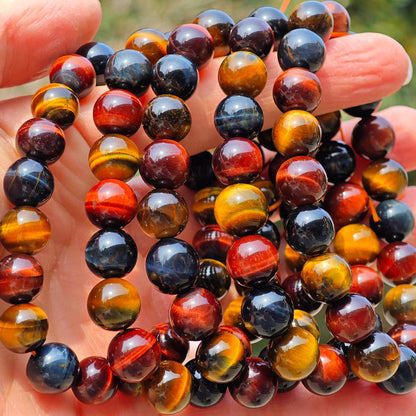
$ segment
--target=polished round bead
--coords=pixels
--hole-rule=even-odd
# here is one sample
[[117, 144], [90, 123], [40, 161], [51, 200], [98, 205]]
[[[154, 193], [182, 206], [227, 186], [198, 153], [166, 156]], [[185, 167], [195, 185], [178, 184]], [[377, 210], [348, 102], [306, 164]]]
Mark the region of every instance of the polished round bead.
[[254, 334], [263, 338], [270, 338], [281, 335], [288, 329], [292, 321], [294, 312], [293, 304], [289, 296], [280, 287], [269, 285], [255, 288], [246, 295], [241, 306], [241, 315], [247, 329]]
[[402, 284], [390, 289], [387, 293], [384, 299], [383, 309], [385, 318], [390, 324], [394, 325], [398, 322], [416, 323], [416, 287], [409, 284]]
[[385, 157], [387, 153], [389, 153], [393, 147], [395, 142], [395, 133], [392, 125], [384, 118], [380, 116], [370, 116], [359, 121], [354, 127], [351, 138], [352, 146], [357, 154], [367, 159], [375, 160]]
[[192, 211], [196, 220], [203, 226], [216, 224], [216, 221], [214, 213], [214, 208], [215, 202], [219, 194], [223, 188], [213, 186], [211, 187], [204, 188], [195, 193], [194, 200], [192, 207]]
[[297, 67], [304, 68], [314, 73], [318, 71], [323, 64], [325, 57], [325, 45], [321, 37], [308, 29], [299, 28], [289, 31], [282, 39], [278, 48], [278, 60], [282, 70], [286, 70], [290, 68]]
[[402, 284], [414, 284], [416, 280], [416, 248], [412, 245], [402, 242], [393, 242], [383, 247], [377, 259], [377, 265], [378, 269], [382, 275], [385, 282], [391, 286]]
[[306, 156], [296, 156], [282, 163], [276, 175], [276, 186], [282, 199], [287, 203], [293, 206], [298, 206], [312, 204], [320, 200], [325, 194], [327, 187], [327, 176], [325, 171], [321, 164], [313, 158]]
[[251, 183], [259, 176], [263, 169], [263, 156], [259, 147], [252, 140], [241, 138], [232, 138], [225, 141], [216, 148], [213, 154], [212, 163], [214, 173], [218, 180], [224, 185], [230, 185], [234, 183]]
[[299, 309], [294, 309], [294, 315], [291, 324], [292, 327], [297, 327], [305, 329], [309, 332], [319, 341], [320, 337], [320, 330], [317, 322], [313, 316], [307, 312], [303, 310]]
[[60, 83], [70, 88], [80, 99], [86, 97], [94, 88], [96, 84], [96, 76], [94, 67], [88, 59], [78, 54], [66, 55], [60, 57], [53, 63], [49, 73], [49, 78], [51, 83]]
[[118, 228], [123, 227], [129, 223], [135, 216], [138, 208], [138, 204], [136, 196], [134, 192], [125, 182], [115, 179], [106, 179], [93, 186], [87, 194], [85, 200], [85, 210], [90, 221], [95, 225], [101, 228]]
[[90, 317], [94, 323], [103, 328], [109, 330], [122, 330], [127, 328], [134, 323], [141, 309], [141, 300], [138, 292], [134, 285], [126, 280], [119, 278], [111, 278], [101, 281], [93, 287], [88, 296], [87, 305], [88, 312]]
[[[252, 184], [263, 192], [265, 196], [269, 206], [269, 214], [271, 215], [276, 212], [279, 207], [281, 203], [280, 198], [275, 187], [274, 183], [270, 180], [261, 176], [252, 183]], [[261, 228], [267, 233], [271, 231], [270, 238], [276, 242], [278, 237], [272, 236], [273, 232], [269, 229], [266, 231], [267, 227], [267, 223]]]
[[24, 205], [35, 206], [40, 206], [47, 202], [52, 195], [54, 188], [54, 179], [52, 174], [46, 166], [36, 160], [25, 157], [17, 160], [8, 168], [3, 179], [3, 187], [5, 195], [12, 204], [18, 206]]
[[235, 240], [234, 237], [224, 231], [217, 225], [206, 225], [196, 232], [193, 239], [192, 244], [201, 259], [208, 258], [217, 260], [224, 263], [226, 260], [226, 256], [229, 249]]
[[328, 0], [323, 2], [328, 9], [331, 13], [333, 17], [334, 22], [333, 33], [348, 33], [350, 29], [350, 17], [348, 12], [343, 5], [336, 1]]
[[212, 9], [208, 9], [198, 14], [194, 20], [193, 23], [204, 27], [211, 34], [214, 44], [214, 57], [226, 56], [230, 52], [229, 43], [229, 35], [234, 23], [233, 19], [226, 13], [220, 10]]
[[400, 362], [399, 367], [395, 373], [388, 379], [383, 382], [377, 384], [383, 391], [391, 394], [398, 395], [406, 394], [412, 392], [416, 387], [416, 353], [404, 345], [399, 345], [400, 355]]
[[307, 155], [316, 150], [320, 143], [321, 139], [321, 129], [318, 120], [311, 114], [306, 111], [297, 109], [288, 111], [281, 115], [274, 125], [272, 133], [274, 145], [277, 151], [283, 156], [287, 158], [302, 155]]
[[122, 277], [131, 272], [136, 263], [137, 257], [137, 248], [135, 243], [131, 236], [122, 230], [103, 229], [94, 234], [88, 242], [85, 251], [85, 258], [88, 268], [96, 275], [104, 278], [117, 277]]
[[189, 174], [185, 184], [187, 187], [195, 191], [200, 190], [206, 187], [212, 186], [216, 183], [216, 178], [213, 172], [212, 165], [212, 153], [209, 151], [203, 151], [203, 152], [190, 156], [190, 163]]
[[73, 91], [65, 85], [58, 83], [51, 83], [40, 88], [33, 96], [31, 106], [32, 115], [36, 118], [45, 118], [59, 125], [63, 129], [65, 129], [72, 125], [78, 115], [79, 107], [79, 100]]
[[13, 254], [0, 259], [0, 298], [4, 301], [13, 304], [17, 304], [30, 302], [39, 292], [43, 284], [43, 270], [39, 262], [33, 257], [26, 254]]
[[140, 227], [149, 236], [160, 239], [163, 238], [174, 237], [182, 232], [187, 223], [189, 214], [187, 205], [185, 199], [178, 193], [173, 190], [165, 189], [155, 189], [146, 194], [139, 203], [137, 217]]
[[193, 286], [198, 274], [198, 255], [194, 248], [188, 243], [179, 239], [173, 238], [164, 238], [151, 247], [146, 257], [146, 272], [149, 279], [162, 293], [175, 294], [186, 292]]
[[213, 333], [210, 337], [203, 340], [199, 345], [195, 355], [196, 361], [202, 376], [212, 382], [221, 383], [228, 383], [236, 379], [244, 369], [246, 356], [246, 351], [243, 343], [238, 336], [230, 332], [223, 331]]
[[174, 330], [181, 336], [192, 341], [201, 340], [212, 334], [217, 330], [222, 318], [222, 313], [221, 306], [216, 296], [204, 288], [195, 288], [183, 294], [177, 295], [171, 305], [169, 312], [169, 317], [170, 323]]
[[358, 377], [366, 381], [375, 383], [382, 382], [390, 378], [398, 369], [400, 362], [400, 351], [396, 342], [387, 334], [380, 332], [374, 332], [361, 342], [350, 345], [348, 352], [348, 361], [351, 368]]
[[343, 342], [356, 343], [363, 340], [374, 331], [376, 324], [376, 314], [372, 305], [365, 297], [355, 294], [348, 294], [327, 306], [325, 317], [327, 327], [334, 337]]
[[320, 124], [322, 132], [322, 142], [327, 141], [333, 138], [338, 132], [341, 126], [341, 120], [342, 120], [340, 111], [335, 111], [333, 112], [319, 115], [316, 117]]
[[302, 286], [307, 293], [315, 300], [321, 302], [333, 302], [345, 296], [349, 291], [352, 281], [352, 272], [347, 262], [341, 257], [333, 253], [326, 253], [313, 257], [306, 261], [301, 273]]
[[214, 50], [214, 41], [208, 30], [198, 24], [183, 24], [175, 29], [171, 32], [168, 40], [167, 51], [168, 54], [179, 54], [184, 56], [194, 63], [198, 69], [203, 68], [213, 56]]
[[334, 251], [345, 259], [350, 265], [359, 264], [365, 264], [370, 263], [376, 259], [380, 251], [380, 243], [377, 236], [371, 228], [363, 224], [348, 224], [337, 231], [334, 241]]
[[281, 39], [288, 31], [287, 22], [287, 18], [284, 13], [280, 10], [274, 7], [264, 6], [266, 7], [260, 7], [253, 11], [249, 16], [259, 18], [265, 21], [272, 29], [274, 36], [274, 50], [276, 50]]
[[196, 362], [196, 359], [192, 359], [185, 364], [191, 374], [192, 378], [191, 399], [189, 403], [196, 407], [204, 408], [213, 406], [222, 400], [227, 390], [227, 384], [221, 383], [215, 383], [208, 380], [203, 377]]
[[286, 242], [296, 251], [302, 254], [315, 255], [322, 253], [327, 249], [333, 240], [335, 234], [334, 225], [331, 218], [327, 212], [323, 209], [313, 205], [306, 205], [294, 210], [289, 216], [286, 222], [285, 229]]
[[0, 317], [0, 341], [9, 350], [16, 353], [24, 353], [35, 350], [45, 342], [48, 329], [48, 320], [46, 314], [40, 307], [28, 303], [22, 304], [14, 305], [5, 310]]
[[266, 238], [259, 235], [247, 235], [236, 240], [228, 251], [226, 260], [227, 268], [232, 278], [242, 284], [248, 286], [253, 286], [262, 285], [267, 282], [277, 273], [279, 265], [279, 254], [278, 250], [272, 242]]
[[408, 177], [405, 169], [397, 162], [393, 160], [383, 158], [385, 159], [378, 159], [370, 163], [362, 173], [362, 180], [363, 186], [371, 198], [381, 201], [388, 199], [396, 199], [403, 193], [408, 183]]
[[273, 397], [276, 392], [277, 386], [277, 376], [273, 371], [270, 365], [262, 359], [257, 357], [248, 357], [246, 360], [246, 364], [242, 373], [237, 379], [230, 383], [229, 388], [231, 395], [236, 402], [248, 408], [257, 408], [265, 406]]
[[295, 310], [302, 310], [309, 313], [309, 314], [314, 315], [321, 309], [322, 303], [316, 301], [311, 298], [305, 291], [302, 285], [301, 275], [299, 271], [286, 277], [281, 284], [282, 289], [289, 295], [293, 303]]
[[218, 224], [223, 230], [230, 234], [240, 236], [251, 234], [257, 232], [266, 222], [268, 218], [268, 205], [264, 194], [257, 188], [248, 184], [233, 184], [225, 188], [218, 196], [215, 202], [214, 211], [215, 217]]
[[143, 120], [143, 127], [146, 133], [152, 140], [169, 139], [180, 142], [188, 133], [191, 127], [191, 113], [183, 100], [172, 95], [165, 94], [156, 97], [149, 101], [144, 109]]
[[302, 380], [311, 374], [314, 370], [319, 361], [319, 347], [318, 342], [314, 336], [308, 331], [302, 328], [296, 327], [291, 327], [282, 336], [273, 338], [269, 344], [267, 355], [268, 361], [277, 375], [287, 380], [294, 381]]
[[239, 95], [233, 95], [225, 98], [219, 103], [215, 111], [214, 118], [214, 122], [218, 133], [226, 140], [235, 137], [240, 137], [249, 139], [253, 139], [261, 131], [263, 124], [263, 112], [260, 106], [255, 100], [250, 97]]
[[65, 140], [64, 133], [60, 126], [52, 121], [40, 118], [33, 118], [24, 122], [19, 128], [16, 134], [16, 147], [19, 153], [23, 156], [37, 160], [45, 164], [51, 164], [57, 161], [63, 153], [65, 148]]
[[152, 376], [156, 371], [160, 362], [161, 356], [161, 350], [154, 335], [141, 328], [131, 328], [117, 334], [111, 341], [108, 347], [108, 354], [107, 358], [114, 375], [124, 381], [133, 383], [137, 382], [141, 382]]
[[90, 168], [92, 172], [98, 180], [111, 179], [117, 179], [126, 181], [132, 178], [136, 173], [139, 167], [141, 156], [135, 143], [126, 136], [113, 134], [115, 135], [106, 135], [99, 139], [91, 147], [88, 158]]
[[375, 209], [377, 216], [370, 216], [370, 227], [374, 230], [378, 237], [390, 243], [396, 241], [401, 241], [410, 236], [414, 228], [415, 220], [413, 213], [409, 206], [403, 202], [393, 199], [381, 201], [376, 207]]
[[383, 282], [379, 272], [367, 266], [363, 265], [351, 265], [352, 279], [352, 283], [349, 292], [358, 294], [368, 299], [373, 305], [377, 305], [382, 299], [384, 290], [383, 287]]
[[153, 68], [153, 77], [151, 87], [156, 95], [168, 94], [176, 96], [184, 100], [186, 100], [191, 97], [195, 90], [199, 79], [198, 71], [195, 65], [188, 59], [182, 55], [170, 54], [159, 59]]
[[303, 254], [300, 253], [292, 249], [289, 244], [286, 243], [284, 251], [284, 259], [287, 266], [294, 272], [300, 272], [302, 269], [305, 263], [308, 259], [310, 256]]
[[264, 89], [267, 79], [267, 70], [265, 65], [261, 58], [251, 52], [245, 51], [238, 51], [230, 54], [223, 60], [218, 70], [218, 81], [221, 88], [226, 95], [242, 95], [254, 98]]
[[340, 141], [330, 140], [321, 145], [315, 155], [316, 160], [322, 165], [326, 172], [329, 182], [334, 183], [345, 182], [351, 177], [355, 170], [356, 164], [356, 158], [354, 153], [350, 146]]
[[131, 49], [124, 49], [114, 53], [108, 60], [105, 70], [105, 81], [109, 89], [121, 89], [126, 90], [139, 97], [146, 93], [149, 88], [152, 78], [152, 65], [145, 55], [138, 51]]
[[359, 185], [352, 183], [337, 183], [326, 192], [324, 200], [324, 207], [331, 216], [336, 227], [339, 228], [351, 223], [360, 223], [366, 215], [369, 207], [369, 198], [367, 192]]
[[71, 388], [78, 373], [79, 369], [79, 363], [75, 354], [70, 348], [63, 344], [59, 343], [49, 343], [42, 346], [32, 353], [27, 364], [26, 370], [26, 374], [33, 389], [44, 394], [54, 394], [61, 393]]
[[171, 414], [179, 412], [184, 409], [189, 403], [191, 398], [192, 376], [188, 369], [180, 363], [169, 360], [165, 360], [160, 363], [156, 372], [143, 385], [144, 391], [148, 400], [159, 414]]
[[126, 42], [125, 49], [132, 49], [136, 50], [140, 52], [150, 61], [152, 65], [155, 65], [157, 61], [161, 58], [166, 55], [167, 51], [167, 45], [168, 41], [164, 34], [158, 30], [147, 28], [143, 28], [132, 33], [128, 38]]
[[143, 113], [143, 108], [139, 99], [132, 93], [128, 91], [120, 89], [112, 89], [101, 94], [96, 101], [93, 108], [93, 117], [95, 125], [102, 134], [118, 134], [126, 136], [130, 136], [137, 132], [141, 124]]
[[259, 230], [257, 231], [257, 235], [264, 237], [270, 241], [277, 249], [279, 249], [281, 237], [280, 239], [280, 232], [277, 226], [274, 221], [268, 220], [267, 220], [266, 224]]
[[226, 266], [222, 263], [220, 261], [208, 258], [205, 258], [199, 261], [199, 270], [197, 278], [194, 285], [197, 287], [205, 288], [211, 292], [220, 300], [226, 295], [230, 287], [231, 283], [231, 279], [228, 271]]
[[142, 394], [143, 386], [141, 382], [132, 383], [121, 381], [123, 380], [117, 379], [118, 381], [118, 391], [128, 396], [135, 397], [140, 397]]
[[20, 253], [33, 254], [43, 249], [49, 240], [51, 233], [51, 227], [48, 219], [45, 214], [36, 208], [29, 206], [19, 206], [7, 212], [0, 221], [0, 241], [7, 250], [13, 253]]
[[398, 345], [403, 344], [412, 349], [412, 351], [416, 353], [416, 324], [411, 324], [402, 322], [395, 325], [388, 331], [388, 335], [394, 339]]
[[276, 105], [280, 111], [284, 112], [295, 109], [302, 110], [309, 112], [313, 112], [318, 106], [321, 100], [321, 85], [317, 76], [313, 73], [303, 68], [289, 68], [276, 78], [273, 88], [273, 98]]
[[[224, 325], [229, 327], [236, 328], [243, 332], [246, 337], [251, 341], [258, 339], [259, 338], [247, 329], [241, 315], [241, 307], [244, 300], [244, 296], [239, 296], [231, 301], [227, 306], [224, 311], [223, 316], [223, 321]], [[247, 354], [251, 356], [250, 350], [247, 350]], [[244, 340], [242, 339], [242, 340], [244, 344]]]
[[356, 117], [365, 118], [370, 116], [379, 109], [381, 105], [382, 99], [380, 99], [369, 103], [367, 103], [344, 109], [342, 110], [345, 112], [349, 115], [353, 117]]
[[324, 396], [331, 395], [342, 389], [348, 379], [348, 368], [347, 361], [342, 352], [338, 349], [329, 345], [319, 345], [319, 360], [317, 366], [311, 374], [306, 379], [302, 380], [303, 385], [312, 393]]
[[91, 62], [94, 67], [96, 75], [96, 85], [105, 85], [105, 81], [104, 76], [105, 68], [109, 58], [114, 54], [114, 50], [106, 44], [101, 42], [90, 42], [81, 46], [76, 52], [76, 53], [85, 57]]
[[322, 40], [325, 42], [329, 40], [333, 31], [334, 22], [332, 14], [325, 4], [317, 1], [304, 1], [293, 9], [288, 19], [288, 27], [289, 31], [299, 28], [306, 28], [321, 36]]
[[118, 388], [118, 381], [114, 376], [106, 358], [96, 356], [92, 356], [84, 359], [79, 362], [79, 371], [72, 386], [72, 390], [76, 398], [83, 403], [90, 404], [100, 404], [105, 402], [112, 398], [116, 393]]
[[151, 332], [156, 338], [160, 346], [161, 350], [161, 360], [171, 360], [176, 361], [182, 363], [185, 359], [188, 353], [189, 349], [189, 341], [181, 336], [173, 329], [169, 323], [161, 323], [154, 326]]
[[232, 52], [241, 51], [248, 51], [253, 53], [263, 59], [269, 54], [274, 44], [274, 36], [273, 31], [267, 22], [260, 18], [254, 17], [248, 17], [241, 20], [231, 29], [229, 41], [229, 45]]
[[184, 184], [188, 177], [190, 169], [190, 158], [186, 149], [179, 143], [173, 140], [164, 139], [160, 139], [149, 144], [144, 150], [142, 159], [140, 161], [139, 171], [144, 181], [155, 188], [165, 188], [174, 189]]

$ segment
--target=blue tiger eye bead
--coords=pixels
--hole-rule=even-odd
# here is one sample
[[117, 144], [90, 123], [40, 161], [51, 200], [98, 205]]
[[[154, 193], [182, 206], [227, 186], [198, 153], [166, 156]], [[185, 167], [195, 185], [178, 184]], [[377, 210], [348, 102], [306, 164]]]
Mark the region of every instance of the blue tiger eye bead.
[[78, 372], [79, 367], [79, 363], [75, 354], [70, 348], [63, 344], [59, 343], [49, 343], [42, 346], [32, 353], [26, 368], [26, 374], [33, 388], [40, 393], [52, 394], [61, 393], [67, 390], [71, 387]]
[[215, 126], [219, 134], [226, 140], [235, 137], [240, 137], [250, 139], [252, 139], [258, 135], [262, 129], [264, 117], [263, 116], [263, 112], [259, 104], [253, 99], [247, 96], [235, 95], [227, 97], [220, 102], [215, 112], [214, 120]]
[[26, 205], [35, 207], [43, 204], [49, 200], [54, 190], [54, 180], [52, 174], [46, 166], [35, 160], [24, 157], [13, 163], [8, 169], [4, 177], [3, 184], [5, 194], [11, 203], [17, 206]]

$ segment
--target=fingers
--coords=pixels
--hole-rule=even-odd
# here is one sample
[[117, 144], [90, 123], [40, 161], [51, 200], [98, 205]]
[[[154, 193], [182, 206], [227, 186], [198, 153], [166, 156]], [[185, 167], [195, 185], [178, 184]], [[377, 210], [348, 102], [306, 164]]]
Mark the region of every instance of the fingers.
[[0, 29], [0, 88], [22, 84], [46, 75], [52, 62], [58, 57], [68, 53], [73, 53], [84, 43], [90, 41], [98, 30], [101, 18], [101, 8], [98, 0], [78, 0], [64, 1], [42, 0], [27, 0], [23, 2], [16, 2], [12, 0], [0, 0], [0, 8], [2, 15]]

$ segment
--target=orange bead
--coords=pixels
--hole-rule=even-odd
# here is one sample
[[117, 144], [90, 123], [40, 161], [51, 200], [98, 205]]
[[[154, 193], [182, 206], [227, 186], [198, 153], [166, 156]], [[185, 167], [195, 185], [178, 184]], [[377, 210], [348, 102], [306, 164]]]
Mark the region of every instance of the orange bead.
[[147, 28], [138, 30], [131, 34], [126, 42], [125, 49], [133, 49], [138, 51], [145, 55], [153, 65], [162, 57], [166, 55], [166, 50], [168, 41], [162, 32], [154, 29], [149, 29]]

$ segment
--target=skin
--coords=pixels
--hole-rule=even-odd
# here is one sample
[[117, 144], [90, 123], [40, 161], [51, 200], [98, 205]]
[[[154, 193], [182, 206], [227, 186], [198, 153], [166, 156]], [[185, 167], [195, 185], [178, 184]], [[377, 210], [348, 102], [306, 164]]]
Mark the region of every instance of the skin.
[[[84, 260], [85, 243], [97, 230], [88, 220], [84, 211], [84, 199], [87, 192], [97, 181], [89, 169], [87, 159], [89, 146], [101, 136], [93, 124], [91, 108], [103, 88], [99, 88], [81, 102], [80, 114], [74, 126], [66, 130], [67, 148], [62, 158], [51, 167], [55, 180], [55, 191], [51, 200], [42, 208], [52, 224], [52, 236], [46, 248], [36, 256], [44, 268], [45, 281], [43, 289], [34, 302], [47, 313], [49, 320], [48, 342], [62, 342], [70, 346], [80, 359], [93, 355], [106, 356], [107, 345], [115, 334], [97, 327], [88, 317], [86, 302], [89, 291], [100, 280], [88, 270]], [[101, 13], [98, 1], [75, 0], [60, 2], [45, 0], [27, 0], [23, 3], [10, 0], [0, 0], [2, 23], [0, 27], [0, 87], [22, 84], [46, 75], [51, 64], [59, 56], [70, 53], [93, 38], [100, 24]], [[361, 34], [330, 40], [327, 45], [327, 56], [324, 66], [318, 74], [323, 88], [323, 100], [316, 113], [323, 113], [376, 100], [397, 91], [408, 77], [409, 60], [401, 45], [384, 35]], [[94, 415], [117, 414], [122, 415], [157, 414], [144, 398], [132, 398], [119, 393], [110, 402], [97, 406], [87, 406], [77, 401], [71, 391], [58, 395], [43, 395], [33, 391], [24, 373], [28, 356], [17, 355], [0, 346], [0, 413], [4, 415], [44, 415], [48, 414], [71, 415]], [[347, 408], [350, 414], [410, 414], [416, 392], [402, 397], [388, 395], [369, 383], [359, 381], [346, 385], [342, 391], [330, 397], [315, 396], [300, 386], [290, 393], [278, 396], [265, 408], [255, 411], [242, 408], [228, 396], [215, 410], [232, 414], [256, 414], [273, 415], [277, 411], [288, 414], [331, 415], [344, 414]], [[197, 92], [188, 102], [192, 113], [193, 127], [183, 143], [192, 154], [214, 146], [222, 141], [216, 132], [212, 121], [215, 108], [223, 96], [217, 84], [216, 75], [220, 60], [215, 60], [201, 71]], [[153, 289], [144, 272], [144, 256], [155, 241], [144, 235], [135, 221], [124, 229], [134, 237], [139, 251], [138, 263], [128, 278], [139, 289], [143, 308], [134, 326], [150, 330], [155, 324], [167, 321], [167, 310], [172, 298]], [[30, 97], [19, 97], [0, 102], [0, 176], [19, 157], [14, 147], [15, 132], [24, 121], [30, 118]], [[410, 156], [416, 146], [416, 133], [411, 123], [416, 117], [416, 110], [404, 107], [397, 107], [381, 112], [392, 124], [396, 132], [396, 146], [390, 155], [409, 171], [416, 168], [416, 161]], [[274, 53], [266, 59], [269, 77], [267, 88], [258, 98], [265, 114], [265, 128], [271, 127], [279, 115], [269, 92], [280, 71]], [[130, 182], [139, 200], [150, 189], [137, 179]], [[198, 227], [192, 217], [180, 238], [191, 240]], [[416, 190], [409, 187], [402, 199], [415, 209]], [[141, 129], [133, 138], [141, 149], [150, 141]], [[210, 415], [214, 409], [203, 410], [189, 407], [182, 415]], [[12, 207], [2, 195], [0, 199], [0, 209], [4, 214]], [[355, 121], [344, 123], [343, 129], [348, 141]], [[192, 205], [193, 193], [182, 187], [181, 192]], [[0, 256], [7, 256], [7, 251], [0, 247]], [[416, 244], [416, 234], [407, 241]], [[152, 98], [150, 93], [144, 97], [143, 103]], [[281, 275], [287, 274], [282, 263]], [[368, 162], [360, 161], [360, 166]]]

